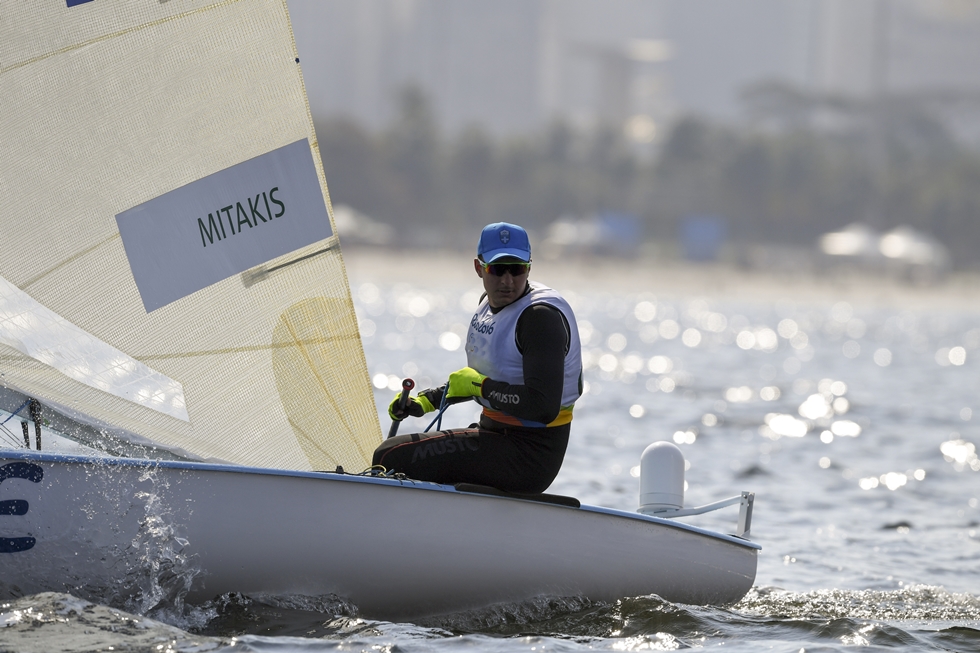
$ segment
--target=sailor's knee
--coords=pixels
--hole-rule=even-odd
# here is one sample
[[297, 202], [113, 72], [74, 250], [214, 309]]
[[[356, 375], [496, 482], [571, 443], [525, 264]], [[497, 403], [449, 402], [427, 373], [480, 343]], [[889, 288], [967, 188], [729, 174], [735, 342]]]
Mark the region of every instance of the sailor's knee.
[[389, 466], [386, 461], [390, 461], [393, 457], [398, 458], [398, 453], [404, 453], [408, 445], [419, 440], [418, 434], [407, 434], [397, 436], [385, 440], [374, 450], [372, 461], [373, 465]]

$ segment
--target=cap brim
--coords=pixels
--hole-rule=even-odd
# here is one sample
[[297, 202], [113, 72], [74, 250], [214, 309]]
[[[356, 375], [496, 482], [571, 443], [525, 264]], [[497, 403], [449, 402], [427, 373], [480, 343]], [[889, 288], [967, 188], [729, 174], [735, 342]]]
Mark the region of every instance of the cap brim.
[[483, 258], [484, 262], [488, 264], [492, 263], [504, 258], [515, 258], [524, 262], [530, 262], [530, 257], [528, 252], [514, 249], [498, 249], [491, 252], [484, 253]]

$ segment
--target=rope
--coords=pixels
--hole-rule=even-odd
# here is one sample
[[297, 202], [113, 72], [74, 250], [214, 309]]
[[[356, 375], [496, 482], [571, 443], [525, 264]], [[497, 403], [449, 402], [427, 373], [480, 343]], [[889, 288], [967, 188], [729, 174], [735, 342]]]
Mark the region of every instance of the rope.
[[357, 474], [351, 474], [353, 475], [368, 476], [378, 478], [383, 478], [397, 480], [411, 480], [403, 473], [398, 472], [394, 470], [389, 470], [381, 465], [374, 465]]
[[28, 398], [2, 422], [0, 422], [0, 428], [5, 436], [10, 438], [11, 442], [19, 447], [21, 446], [21, 442], [20, 438], [6, 427], [4, 425], [26, 406], [30, 403], [31, 399]]
[[2, 424], [0, 424], [0, 430], [5, 436], [9, 438], [11, 442], [19, 448], [23, 448], [23, 442], [15, 434]]
[[30, 403], [31, 399], [29, 398], [23, 402], [20, 407], [19, 407], [9, 415], [7, 419], [0, 423], [0, 427], [1, 426], [11, 419], [26, 406]]
[[425, 428], [423, 432], [428, 432], [437, 421], [438, 423], [436, 430], [441, 430], [441, 420], [444, 413], [448, 407], [447, 403], [448, 387], [448, 383], [447, 383], [443, 392], [438, 412], [436, 416], [429, 425]]

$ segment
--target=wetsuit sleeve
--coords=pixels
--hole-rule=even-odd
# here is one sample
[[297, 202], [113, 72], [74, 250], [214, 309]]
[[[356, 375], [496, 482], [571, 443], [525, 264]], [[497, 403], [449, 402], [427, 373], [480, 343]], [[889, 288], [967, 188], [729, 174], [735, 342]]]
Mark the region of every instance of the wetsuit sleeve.
[[519, 318], [516, 329], [517, 346], [523, 357], [523, 374], [525, 383], [521, 385], [510, 384], [488, 378], [484, 383], [482, 396], [490, 402], [491, 407], [523, 420], [547, 424], [554, 420], [560, 411], [564, 380], [564, 361], [570, 342], [567, 323], [559, 310], [546, 304], [537, 304], [526, 308]]

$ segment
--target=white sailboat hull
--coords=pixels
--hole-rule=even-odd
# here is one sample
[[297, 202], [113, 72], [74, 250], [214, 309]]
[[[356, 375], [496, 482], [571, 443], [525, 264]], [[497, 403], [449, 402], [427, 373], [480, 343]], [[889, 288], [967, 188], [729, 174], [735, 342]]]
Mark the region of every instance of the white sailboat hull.
[[0, 457], [0, 592], [8, 595], [63, 590], [111, 602], [145, 591], [163, 578], [189, 584], [188, 601], [206, 600], [226, 592], [322, 595], [335, 594], [356, 604], [365, 617], [398, 619], [450, 612], [539, 596], [581, 596], [604, 601], [654, 593], [670, 601], [695, 604], [731, 603], [742, 597], [754, 583], [758, 544], [663, 519], [587, 506], [578, 508], [460, 492], [449, 486], [336, 474], [292, 472], [195, 463], [157, 462], [20, 452], [0, 453]]

